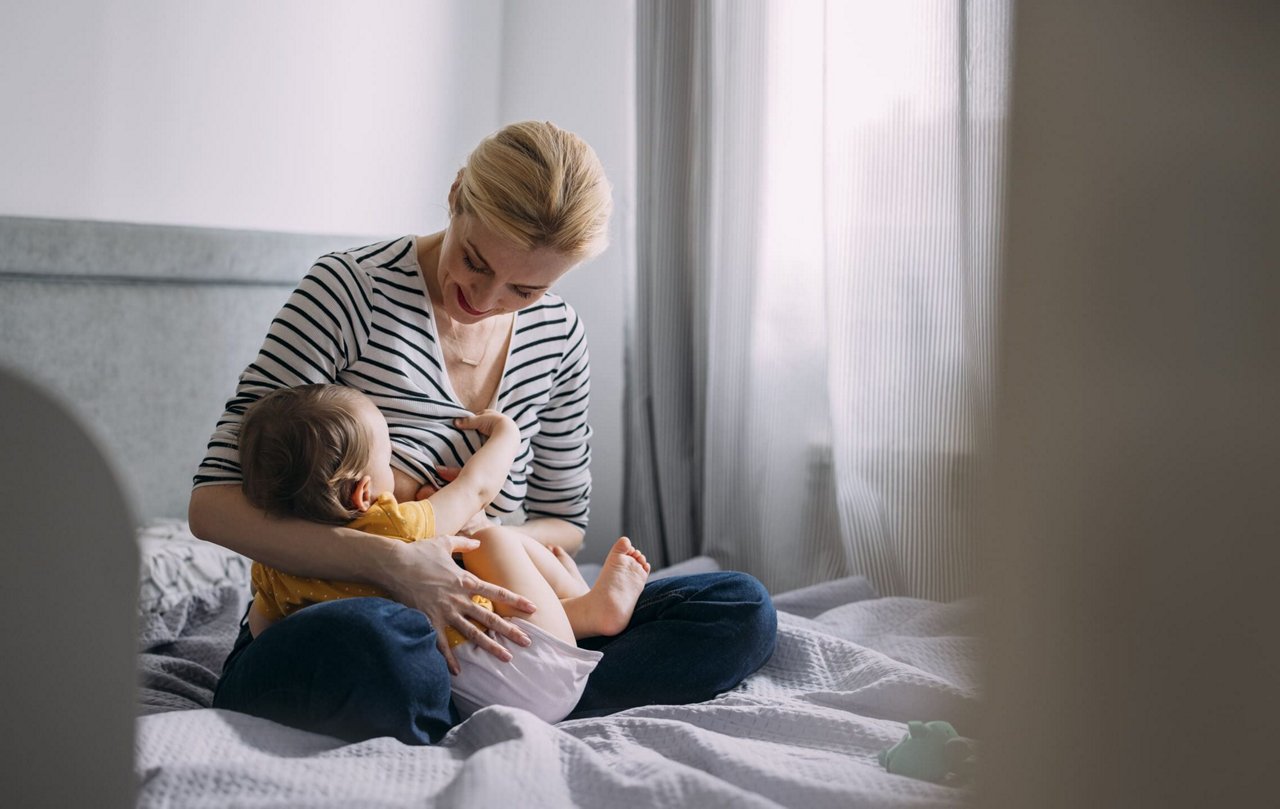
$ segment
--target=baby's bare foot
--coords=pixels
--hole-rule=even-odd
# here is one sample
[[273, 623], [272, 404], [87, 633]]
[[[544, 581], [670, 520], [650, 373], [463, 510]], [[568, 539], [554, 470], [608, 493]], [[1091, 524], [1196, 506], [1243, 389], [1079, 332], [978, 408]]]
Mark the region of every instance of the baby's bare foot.
[[617, 635], [627, 627], [651, 568], [643, 554], [631, 544], [628, 538], [622, 537], [613, 546], [607, 556], [595, 584], [587, 594], [564, 603], [577, 638]]

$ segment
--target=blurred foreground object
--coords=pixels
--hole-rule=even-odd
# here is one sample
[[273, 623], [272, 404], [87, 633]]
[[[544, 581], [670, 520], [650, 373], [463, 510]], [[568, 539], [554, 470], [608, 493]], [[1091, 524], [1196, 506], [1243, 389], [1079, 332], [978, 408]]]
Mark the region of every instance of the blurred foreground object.
[[1176, 2], [1020, 3], [1015, 14], [1015, 47], [997, 455], [983, 568], [992, 597], [988, 699], [978, 803], [986, 808], [1250, 806], [1274, 803], [1280, 665], [1275, 637], [1280, 549], [1280, 198], [1280, 7], [1273, 3]]
[[0, 746], [0, 793], [10, 806], [133, 806], [135, 795], [133, 764], [136, 663], [135, 621], [139, 562], [130, 509], [115, 475], [94, 441], [65, 407], [20, 377], [0, 367], [0, 489], [6, 500], [0, 563], [6, 579], [0, 595], [0, 634], [6, 653], [0, 672], [0, 727], [6, 728]]

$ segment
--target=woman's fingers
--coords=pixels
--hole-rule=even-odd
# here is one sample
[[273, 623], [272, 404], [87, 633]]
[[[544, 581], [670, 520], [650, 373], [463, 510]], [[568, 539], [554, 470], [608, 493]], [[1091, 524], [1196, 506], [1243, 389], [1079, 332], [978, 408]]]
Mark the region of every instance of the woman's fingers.
[[466, 583], [470, 592], [487, 598], [491, 601], [507, 605], [528, 614], [534, 613], [537, 608], [530, 600], [511, 591], [470, 576]]
[[[491, 637], [469, 620], [460, 614], [457, 623], [452, 624], [468, 641], [474, 644], [484, 651], [496, 657], [503, 662], [510, 662], [512, 654], [495, 639]], [[494, 616], [493, 612], [476, 607], [481, 612], [488, 616]], [[516, 627], [498, 619], [504, 624], [514, 629]], [[522, 645], [528, 645], [529, 641], [526, 637]], [[481, 615], [476, 615], [477, 619], [482, 619]]]
[[533, 613], [537, 608], [530, 600], [511, 591], [484, 581], [460, 568], [451, 561], [451, 554], [464, 553], [480, 546], [480, 540], [457, 536], [443, 536], [429, 543], [411, 543], [408, 547], [422, 545], [422, 552], [434, 555], [445, 554], [437, 573], [448, 571], [448, 575], [434, 578], [429, 588], [420, 587], [411, 592], [406, 603], [423, 611], [438, 632], [437, 644], [452, 675], [460, 674], [460, 665], [447, 641], [445, 628], [452, 627], [482, 650], [504, 661], [510, 661], [512, 653], [486, 632], [484, 628], [523, 646], [530, 646], [530, 638], [516, 626], [492, 611], [473, 603], [472, 595], [482, 596], [497, 604], [503, 604], [525, 613]]
[[450, 543], [449, 554], [465, 553], [469, 551], [474, 550], [480, 546], [480, 541], [474, 538], [452, 535], [441, 538]]
[[438, 475], [447, 481], [451, 481], [455, 480], [461, 471], [460, 467], [446, 466], [437, 466], [435, 468]]
[[467, 616], [472, 620], [481, 623], [488, 629], [522, 646], [531, 646], [531, 641], [527, 634], [515, 625], [495, 612], [474, 605], [476, 610]]
[[460, 666], [455, 657], [448, 641], [447, 635], [443, 632], [437, 632], [437, 647], [445, 659], [449, 671], [451, 675], [456, 676], [460, 673]]
[[487, 423], [502, 416], [501, 411], [492, 408], [482, 410], [477, 413], [455, 418], [454, 423], [459, 426], [465, 428], [474, 428], [474, 425]]
[[471, 601], [467, 601], [462, 606], [437, 620], [429, 618], [437, 629], [437, 646], [444, 658], [451, 674], [457, 676], [460, 672], [460, 665], [449, 642], [444, 626], [452, 626], [469, 642], [504, 662], [511, 662], [511, 652], [473, 622], [477, 621], [522, 645], [529, 645], [530, 641], [518, 628]]
[[449, 623], [443, 614], [437, 608], [429, 611], [424, 610], [432, 626], [436, 629], [437, 637], [437, 647], [445, 659], [448, 669], [452, 675], [459, 675], [460, 667], [448, 642], [448, 638], [444, 629]]

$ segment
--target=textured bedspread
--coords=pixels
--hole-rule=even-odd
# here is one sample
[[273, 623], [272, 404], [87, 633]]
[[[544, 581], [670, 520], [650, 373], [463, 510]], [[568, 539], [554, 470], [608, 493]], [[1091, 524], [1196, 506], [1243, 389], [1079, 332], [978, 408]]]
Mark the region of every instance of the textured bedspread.
[[973, 726], [977, 703], [976, 603], [943, 604], [907, 599], [870, 599], [863, 579], [846, 579], [780, 596], [779, 645], [772, 660], [739, 688], [710, 702], [691, 706], [653, 706], [603, 718], [568, 721], [552, 727], [519, 710], [494, 706], [480, 711], [435, 747], [410, 747], [386, 738], [351, 745], [242, 715], [208, 709], [171, 711], [139, 717], [137, 763], [141, 806], [268, 805], [642, 807], [840, 807], [957, 806], [966, 791], [887, 774], [876, 760], [877, 752], [901, 739], [909, 719], [948, 719], [963, 733]]

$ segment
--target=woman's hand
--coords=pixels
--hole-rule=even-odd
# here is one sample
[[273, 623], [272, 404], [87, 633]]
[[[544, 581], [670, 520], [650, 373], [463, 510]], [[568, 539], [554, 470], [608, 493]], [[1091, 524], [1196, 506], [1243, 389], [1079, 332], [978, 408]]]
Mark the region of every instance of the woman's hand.
[[452, 674], [457, 675], [460, 669], [446, 638], [445, 627], [452, 626], [466, 638], [483, 650], [506, 662], [512, 658], [509, 652], [475, 625], [472, 620], [523, 646], [528, 646], [531, 640], [518, 628], [497, 614], [474, 603], [470, 596], [479, 594], [497, 604], [504, 604], [525, 613], [532, 613], [537, 608], [531, 601], [510, 591], [483, 581], [457, 565], [452, 558], [454, 553], [464, 553], [479, 546], [479, 540], [455, 536], [444, 536], [410, 543], [402, 543], [393, 555], [394, 569], [387, 571], [382, 584], [397, 601], [425, 613], [437, 632], [437, 644]]

